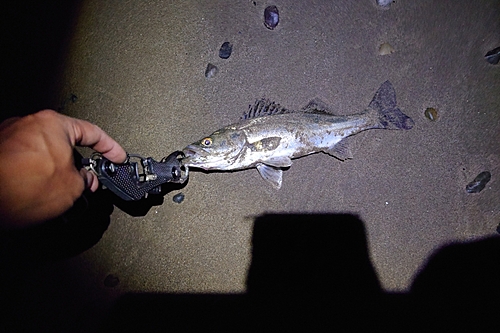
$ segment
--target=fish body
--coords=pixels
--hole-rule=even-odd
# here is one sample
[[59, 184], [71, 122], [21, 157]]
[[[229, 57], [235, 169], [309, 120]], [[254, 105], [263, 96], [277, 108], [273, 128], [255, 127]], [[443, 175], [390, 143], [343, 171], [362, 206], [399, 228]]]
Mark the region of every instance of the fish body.
[[289, 110], [267, 100], [259, 100], [244, 113], [239, 122], [222, 128], [183, 149], [185, 156], [182, 162], [186, 166], [210, 170], [240, 170], [256, 167], [263, 178], [268, 181], [277, 189], [281, 188], [283, 168], [292, 166], [292, 159], [318, 152], [323, 152], [343, 160], [352, 158], [348, 143], [349, 137], [362, 131], [370, 129], [410, 129], [413, 125], [413, 120], [400, 111], [396, 105], [395, 91], [390, 82], [386, 81], [380, 87], [367, 109], [357, 114], [342, 116], [330, 114], [318, 102], [312, 102], [300, 111]]

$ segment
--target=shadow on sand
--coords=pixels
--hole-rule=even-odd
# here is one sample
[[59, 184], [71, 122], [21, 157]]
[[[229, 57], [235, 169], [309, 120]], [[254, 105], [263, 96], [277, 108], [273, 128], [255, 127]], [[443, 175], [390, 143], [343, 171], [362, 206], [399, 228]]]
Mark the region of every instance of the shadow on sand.
[[235, 295], [209, 294], [126, 294], [118, 300], [103, 326], [103, 332], [188, 331], [333, 331], [337, 329], [351, 331], [373, 330], [382, 331], [485, 331], [497, 327], [496, 316], [500, 308], [498, 304], [500, 275], [500, 239], [496, 237], [472, 243], [450, 245], [437, 252], [417, 277], [410, 292], [398, 294], [383, 292], [369, 258], [363, 222], [353, 215], [337, 214], [310, 215], [263, 215], [255, 221], [253, 240], [253, 257], [247, 280], [247, 293]]
[[[370, 260], [363, 221], [352, 214], [277, 214], [259, 216], [254, 223], [252, 261], [247, 278], [247, 292], [242, 294], [162, 294], [132, 293], [121, 296], [112, 308], [102, 325], [102, 332], [213, 331], [360, 331], [373, 330], [389, 332], [460, 331], [486, 332], [497, 329], [500, 293], [500, 237], [493, 237], [474, 242], [451, 244], [436, 252], [416, 277], [408, 293], [388, 293], [382, 289]], [[108, 227], [113, 205], [101, 196], [110, 195], [105, 191], [89, 196], [89, 201], [62, 219], [24, 233], [1, 234], [3, 305], [18, 304], [19, 309], [5, 308], [8, 313], [14, 310], [15, 318], [22, 316], [24, 306], [33, 310], [33, 304], [19, 304], [15, 299], [23, 284], [18, 281], [22, 268], [70, 257], [90, 247], [97, 242]], [[68, 327], [72, 326], [67, 311], [59, 314], [50, 312], [51, 324], [57, 318]], [[16, 331], [23, 331], [21, 326], [32, 327], [28, 318], [19, 323], [17, 319], [7, 325]], [[81, 300], [73, 299], [76, 305]], [[39, 331], [45, 330], [37, 324]]]

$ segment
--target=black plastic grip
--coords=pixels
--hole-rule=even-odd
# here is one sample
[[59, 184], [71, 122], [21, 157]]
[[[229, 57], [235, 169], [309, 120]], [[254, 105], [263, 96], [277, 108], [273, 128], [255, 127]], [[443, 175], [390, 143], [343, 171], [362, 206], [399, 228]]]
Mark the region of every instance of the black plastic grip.
[[182, 175], [181, 165], [177, 157], [180, 154], [176, 151], [160, 162], [155, 161], [151, 158], [141, 158], [141, 162], [144, 173], [139, 173], [139, 166], [137, 162], [127, 162], [123, 164], [115, 164], [105, 158], [101, 158], [96, 161], [95, 170], [99, 180], [102, 184], [121, 198], [128, 201], [133, 200], [139, 200], [151, 192], [158, 192], [159, 186], [164, 183], [171, 182], [183, 182]]

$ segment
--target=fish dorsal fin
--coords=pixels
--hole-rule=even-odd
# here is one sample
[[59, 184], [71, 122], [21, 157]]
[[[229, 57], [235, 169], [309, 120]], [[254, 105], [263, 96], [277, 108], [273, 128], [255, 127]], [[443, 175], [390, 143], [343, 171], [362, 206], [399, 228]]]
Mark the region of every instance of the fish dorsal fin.
[[328, 105], [320, 99], [318, 98], [314, 98], [316, 99], [311, 100], [306, 106], [301, 109], [301, 112], [308, 113], [319, 114], [336, 115], [335, 113], [331, 111]]
[[243, 113], [240, 120], [250, 119], [264, 116], [268, 116], [280, 114], [295, 113], [299, 113], [320, 114], [335, 115], [323, 101], [318, 98], [312, 100], [303, 108], [299, 111], [290, 110], [283, 107], [281, 105], [271, 101], [268, 99], [263, 99], [257, 100], [253, 105], [249, 105], [248, 111]]
[[261, 99], [256, 101], [253, 105], [249, 105], [249, 110], [241, 116], [240, 120], [244, 120], [258, 117], [289, 113], [294, 112], [285, 108], [278, 104], [267, 99]]

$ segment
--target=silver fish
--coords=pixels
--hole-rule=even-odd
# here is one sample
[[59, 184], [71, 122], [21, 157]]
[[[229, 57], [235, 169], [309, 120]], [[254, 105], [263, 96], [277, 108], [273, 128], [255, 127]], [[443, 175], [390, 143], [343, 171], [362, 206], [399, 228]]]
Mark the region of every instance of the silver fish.
[[343, 116], [334, 115], [325, 111], [317, 102], [311, 102], [303, 109], [299, 111], [288, 110], [268, 100], [259, 100], [244, 113], [239, 122], [222, 128], [183, 149], [185, 156], [181, 163], [188, 166], [208, 170], [238, 170], [256, 167], [262, 177], [278, 189], [282, 186], [282, 169], [292, 166], [292, 159], [318, 152], [323, 152], [342, 160], [353, 158], [348, 146], [348, 137], [368, 129], [396, 129], [407, 130], [412, 128], [414, 124], [413, 120], [402, 112], [396, 105], [396, 94], [391, 83], [387, 81], [381, 85], [367, 109], [361, 113]]

